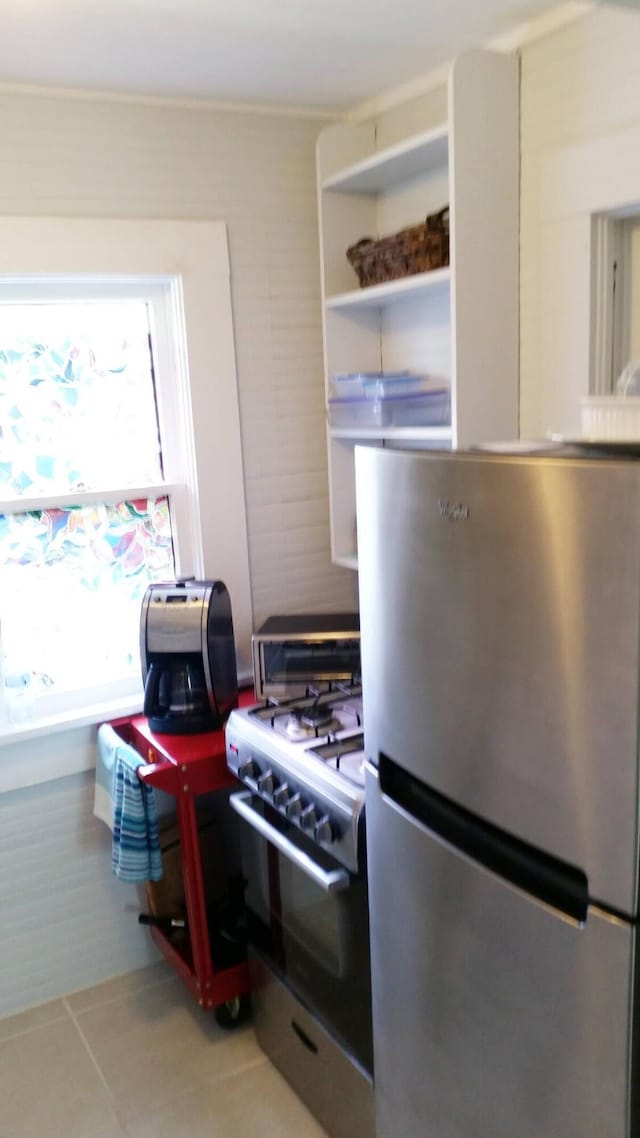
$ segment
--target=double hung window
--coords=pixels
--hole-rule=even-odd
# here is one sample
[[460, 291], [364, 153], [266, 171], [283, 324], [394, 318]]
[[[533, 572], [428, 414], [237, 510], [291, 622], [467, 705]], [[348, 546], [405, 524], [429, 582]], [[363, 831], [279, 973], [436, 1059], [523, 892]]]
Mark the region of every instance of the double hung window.
[[147, 582], [173, 576], [220, 577], [230, 590], [240, 671], [251, 671], [243, 659], [252, 626], [248, 552], [227, 232], [224, 222], [204, 220], [32, 217], [2, 217], [0, 223], [0, 630], [11, 702], [27, 688], [27, 714], [6, 722], [0, 725], [0, 791], [92, 768], [95, 761], [95, 723], [140, 709], [142, 688], [139, 654], [140, 599]]
[[12, 284], [0, 288], [0, 635], [4, 681], [4, 717], [14, 721], [28, 714], [48, 714], [135, 693], [140, 689], [139, 618], [142, 597], [150, 581], [172, 579], [180, 569], [179, 542], [185, 547], [185, 512], [179, 504], [184, 491], [171, 386], [166, 380], [175, 346], [166, 289], [160, 280], [105, 281]]

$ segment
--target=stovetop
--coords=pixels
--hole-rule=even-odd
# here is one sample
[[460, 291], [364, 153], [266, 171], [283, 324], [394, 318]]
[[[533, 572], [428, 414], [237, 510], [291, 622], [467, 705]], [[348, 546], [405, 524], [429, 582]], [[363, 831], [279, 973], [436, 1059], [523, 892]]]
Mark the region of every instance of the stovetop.
[[251, 791], [303, 832], [307, 839], [322, 846], [351, 868], [357, 870], [360, 821], [364, 806], [364, 745], [361, 686], [335, 685], [331, 690], [320, 692], [309, 690], [304, 698], [277, 700], [235, 710], [230, 714], [225, 730], [228, 767]]
[[361, 687], [348, 687], [343, 685], [321, 693], [309, 691], [306, 697], [289, 700], [274, 700], [247, 710], [247, 717], [267, 733], [278, 737], [277, 747], [282, 749], [282, 754], [298, 755], [302, 751], [306, 751], [310, 760], [317, 759], [357, 785], [364, 786], [363, 758], [364, 748]]

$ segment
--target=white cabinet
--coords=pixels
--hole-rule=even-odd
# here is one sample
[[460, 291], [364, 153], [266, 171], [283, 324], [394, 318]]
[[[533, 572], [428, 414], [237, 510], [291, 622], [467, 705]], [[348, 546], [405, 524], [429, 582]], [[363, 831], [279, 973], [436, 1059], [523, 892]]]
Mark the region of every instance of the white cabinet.
[[[453, 447], [518, 436], [518, 387], [519, 71], [517, 56], [474, 50], [457, 58], [444, 85], [366, 121], [333, 125], [320, 132], [317, 150], [326, 398], [332, 374], [411, 369], [448, 380], [451, 388], [452, 416], [451, 427], [366, 430], [327, 428], [333, 561], [357, 568], [355, 509], [354, 450], [356, 444]], [[450, 267], [362, 289], [346, 257], [346, 249], [361, 238], [386, 236], [421, 221], [447, 204], [450, 208]]]

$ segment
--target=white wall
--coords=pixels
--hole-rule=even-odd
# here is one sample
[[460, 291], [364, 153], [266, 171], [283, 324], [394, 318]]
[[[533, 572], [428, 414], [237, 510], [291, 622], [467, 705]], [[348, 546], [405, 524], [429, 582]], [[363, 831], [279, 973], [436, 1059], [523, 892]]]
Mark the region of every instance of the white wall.
[[18, 1011], [160, 958], [147, 933], [137, 923], [138, 900], [136, 887], [119, 882], [110, 872], [111, 850], [109, 830], [92, 816], [93, 779], [86, 773], [0, 796], [0, 1016]]
[[[131, 102], [52, 98], [0, 93], [0, 215], [220, 219], [228, 223], [254, 623], [277, 611], [320, 611], [354, 606], [355, 574], [336, 569], [330, 562], [315, 177], [315, 141], [322, 122], [316, 119], [177, 108]], [[91, 817], [90, 779], [80, 775], [0, 797], [4, 849], [0, 866], [0, 1016], [139, 965], [153, 956], [148, 936], [124, 906], [135, 900], [129, 889], [111, 878], [108, 832]], [[226, 493], [223, 485], [209, 487], [211, 496]], [[212, 388], [209, 414], [215, 420], [215, 392]]]
[[[247, 505], [254, 623], [274, 612], [324, 610], [353, 603], [354, 575], [338, 570], [330, 563], [324, 421], [315, 173], [315, 142], [322, 120], [251, 113], [218, 112], [119, 102], [64, 99], [0, 94], [0, 214], [218, 219], [228, 223]], [[211, 390], [210, 415], [215, 417], [215, 390]], [[211, 495], [224, 493], [224, 486], [211, 486]]]
[[590, 354], [589, 331], [590, 295], [590, 211], [640, 203], [640, 85], [637, 78], [640, 55], [640, 12], [604, 7], [523, 49], [521, 77], [521, 435], [532, 439], [551, 431], [570, 434], [579, 430], [579, 398], [588, 393]]

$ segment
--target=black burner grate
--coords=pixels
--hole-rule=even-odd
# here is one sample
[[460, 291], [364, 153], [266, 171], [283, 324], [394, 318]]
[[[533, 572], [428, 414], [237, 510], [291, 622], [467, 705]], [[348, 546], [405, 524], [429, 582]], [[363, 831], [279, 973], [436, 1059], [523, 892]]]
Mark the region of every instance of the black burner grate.
[[270, 697], [266, 703], [251, 710], [250, 714], [275, 728], [278, 720], [285, 716], [298, 718], [301, 725], [309, 727], [318, 737], [329, 732], [341, 729], [341, 724], [335, 719], [334, 712], [340, 710], [343, 704], [345, 710], [354, 715], [355, 724], [361, 727], [361, 719], [357, 712], [346, 706], [348, 700], [361, 696], [361, 685], [353, 686], [335, 682], [329, 691], [322, 692], [309, 688], [305, 697], [280, 700]]

